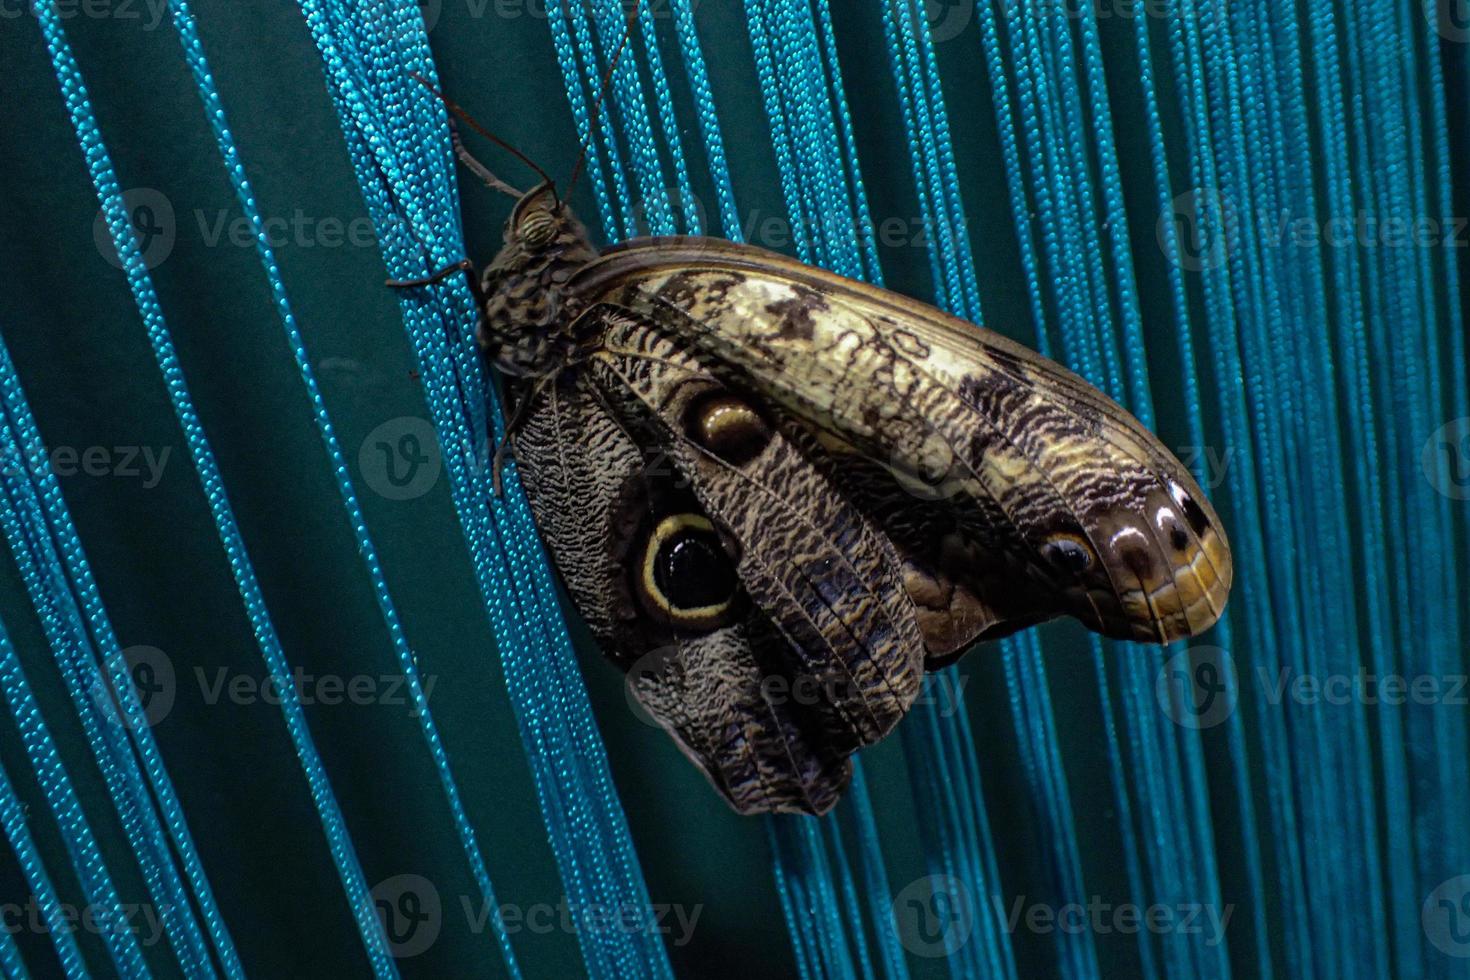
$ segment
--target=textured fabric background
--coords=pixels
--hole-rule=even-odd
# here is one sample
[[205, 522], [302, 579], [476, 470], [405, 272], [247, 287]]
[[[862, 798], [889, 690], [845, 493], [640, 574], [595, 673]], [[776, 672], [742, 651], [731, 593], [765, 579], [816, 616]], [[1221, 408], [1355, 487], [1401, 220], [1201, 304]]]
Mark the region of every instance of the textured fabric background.
[[[0, 327], [48, 444], [77, 452], [55, 463], [122, 645], [155, 647], [172, 682], [173, 704], [153, 726], [219, 900], [250, 976], [366, 975], [367, 962], [277, 709], [258, 695], [264, 673], [125, 283], [94, 225], [98, 207], [32, 16], [3, 7], [0, 91]], [[390, 678], [396, 669], [254, 252], [237, 227], [240, 215], [164, 10], [140, 2], [65, 19], [121, 180], [158, 219], [152, 274], [286, 652], [305, 675], [367, 678], [378, 704], [310, 704], [306, 710], [371, 884], [409, 873], [431, 881], [444, 909], [438, 939], [398, 967], [408, 976], [500, 976], [504, 971], [416, 726]], [[194, 9], [236, 139], [265, 216], [279, 220], [276, 254], [380, 552], [501, 903], [536, 916], [563, 895], [486, 619], [443, 475], [407, 500], [385, 487], [376, 449], [427, 416], [413, 361], [309, 34], [295, 5], [201, 1]], [[688, 936], [675, 924], [666, 945], [677, 976], [793, 975], [796, 967], [771, 872], [770, 842], [762, 821], [733, 817], [663, 734], [642, 722], [572, 614], [569, 619], [653, 900], [699, 918]], [[569, 173], [579, 146], [540, 0], [435, 0], [423, 7], [444, 91], [560, 178]], [[984, 65], [970, 31], [941, 39], [942, 16], [933, 22], [986, 326], [1027, 342], [1034, 335]], [[832, 11], [864, 175], [889, 288], [928, 299], [934, 288], [901, 116], [877, 12], [844, 5]], [[1128, 902], [1130, 894], [1089, 650], [1077, 629], [1046, 626], [1046, 668], [1088, 894]], [[742, 221], [752, 242], [787, 250], [785, 205], [741, 5], [705, 0], [697, 15]], [[982, 648], [962, 670], [1007, 903], [1054, 894], [1043, 862], [999, 656]], [[1168, 263], [1153, 236], [1146, 127], [1122, 110], [1115, 121], [1160, 432], [1171, 446], [1188, 447], [1183, 387], [1173, 383]], [[144, 893], [12, 562], [0, 557], [0, 607], [124, 896]], [[902, 746], [896, 738], [862, 755], [894, 891], [928, 873]], [[1240, 827], [1225, 728], [1200, 735], [1221, 894], [1234, 904], [1250, 896]], [[1282, 963], [1281, 897], [1267, 884], [1267, 909], [1236, 908], [1228, 964], [1240, 976], [1256, 975], [1258, 944]], [[576, 939], [558, 925], [545, 932], [526, 924], [510, 937], [527, 977], [576, 975], [583, 967]], [[463, 180], [464, 238], [477, 262], [493, 256], [509, 203]], [[1054, 936], [1022, 929], [1009, 937], [1021, 977], [1058, 972]], [[1133, 976], [1144, 970], [1135, 936], [1108, 933], [1092, 940], [1102, 976]], [[0, 761], [35, 815], [45, 810], [8, 717], [0, 718]], [[1451, 138], [1463, 173], [1463, 44], [1446, 44]], [[59, 889], [79, 902], [54, 824], [31, 821]], [[55, 973], [48, 939], [24, 928], [14, 937], [36, 976]], [[1117, 105], [1130, 105], [1138, 83], [1122, 55], [1107, 64]], [[25, 902], [26, 887], [7, 852], [0, 860], [0, 902]], [[475, 152], [511, 182], [532, 181], [507, 155], [480, 143]], [[1104, 49], [1128, 51], [1133, 24], [1102, 20]], [[1462, 964], [1425, 947], [1424, 975], [1461, 975]], [[176, 974], [166, 942], [144, 949], [158, 976]], [[81, 950], [101, 974], [108, 968], [100, 940], [81, 933]], [[908, 957], [912, 976], [946, 976], [944, 960]], [[693, 183], [713, 226], [714, 189], [696, 165]], [[598, 210], [585, 180], [573, 203], [592, 226]], [[1413, 861], [1404, 841], [1383, 840], [1385, 861]], [[1314, 852], [1307, 838], [1308, 861], [1353, 863], [1361, 856]], [[681, 119], [693, 119], [681, 86], [673, 94]], [[1453, 540], [1414, 543], [1463, 556]], [[1310, 595], [1330, 613], [1349, 599]], [[1326, 765], [1337, 751], [1324, 744], [1309, 765]], [[142, 451], [163, 462], [155, 486]], [[1374, 791], [1374, 769], [1353, 776]], [[1418, 560], [1406, 549], [1388, 568]]]

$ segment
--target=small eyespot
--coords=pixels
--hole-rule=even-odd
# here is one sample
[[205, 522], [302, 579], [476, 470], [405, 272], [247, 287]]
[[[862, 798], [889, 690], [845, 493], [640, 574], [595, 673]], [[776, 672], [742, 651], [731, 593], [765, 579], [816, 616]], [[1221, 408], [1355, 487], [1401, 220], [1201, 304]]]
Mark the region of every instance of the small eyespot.
[[686, 410], [684, 420], [688, 437], [719, 459], [736, 466], [742, 466], [761, 453], [772, 437], [772, 431], [765, 419], [746, 401], [723, 390], [713, 389], [693, 399]]
[[1091, 548], [1082, 536], [1069, 532], [1059, 532], [1050, 536], [1040, 547], [1040, 554], [1054, 570], [1067, 574], [1079, 575], [1090, 568], [1093, 560]]
[[1161, 533], [1165, 535], [1171, 546], [1175, 551], [1182, 552], [1186, 551], [1190, 543], [1190, 536], [1171, 508], [1161, 506], [1155, 514], [1155, 521]]
[[648, 538], [640, 571], [639, 591], [652, 611], [673, 625], [690, 630], [712, 630], [729, 622], [735, 610], [739, 581], [733, 564], [709, 520], [699, 514], [682, 513], [668, 516], [659, 521]]
[[1209, 526], [1208, 518], [1198, 503], [1179, 483], [1173, 480], [1169, 480], [1167, 485], [1170, 496], [1179, 507], [1185, 519], [1193, 530], [1198, 534], [1202, 534]]

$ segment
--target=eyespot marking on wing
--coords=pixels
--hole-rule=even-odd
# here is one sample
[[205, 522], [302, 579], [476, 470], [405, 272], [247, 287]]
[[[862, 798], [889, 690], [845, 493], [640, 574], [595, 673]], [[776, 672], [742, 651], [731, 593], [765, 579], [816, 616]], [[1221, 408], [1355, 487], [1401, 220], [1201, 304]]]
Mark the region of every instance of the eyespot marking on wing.
[[743, 466], [761, 453], [772, 439], [772, 429], [763, 416], [746, 400], [720, 389], [713, 389], [692, 399], [685, 412], [684, 425], [686, 433], [691, 440], [717, 458], [735, 466]]
[[738, 611], [739, 580], [734, 567], [710, 521], [700, 514], [680, 513], [666, 516], [659, 520], [647, 537], [637, 575], [637, 593], [652, 613], [678, 628], [694, 631], [711, 631], [732, 622]]

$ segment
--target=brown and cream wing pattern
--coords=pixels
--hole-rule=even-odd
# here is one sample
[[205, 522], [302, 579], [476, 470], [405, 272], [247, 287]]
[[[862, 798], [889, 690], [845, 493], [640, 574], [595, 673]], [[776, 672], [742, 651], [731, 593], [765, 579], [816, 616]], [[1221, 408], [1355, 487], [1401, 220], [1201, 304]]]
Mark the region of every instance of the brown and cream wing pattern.
[[538, 522], [568, 589], [607, 651], [628, 670], [633, 694], [740, 812], [826, 812], [849, 778], [851, 752], [882, 737], [901, 719], [918, 693], [926, 653], [916, 613], [901, 584], [899, 560], [889, 541], [810, 462], [817, 450], [804, 427], [726, 385], [695, 352], [641, 318], [610, 309], [591, 311], [601, 336], [585, 361], [538, 394], [515, 445], [519, 469]]
[[975, 641], [1067, 612], [1101, 633], [1162, 643], [1203, 630], [1219, 616], [1232, 577], [1229, 552], [1220, 523], [1184, 466], [1127, 412], [1069, 371], [1007, 339], [909, 299], [755, 248], [712, 239], [661, 239], [615, 247], [582, 270], [571, 283], [588, 302], [606, 302], [647, 318], [811, 428], [829, 451], [822, 465], [901, 550], [906, 590], [919, 606], [930, 654], [939, 663]]

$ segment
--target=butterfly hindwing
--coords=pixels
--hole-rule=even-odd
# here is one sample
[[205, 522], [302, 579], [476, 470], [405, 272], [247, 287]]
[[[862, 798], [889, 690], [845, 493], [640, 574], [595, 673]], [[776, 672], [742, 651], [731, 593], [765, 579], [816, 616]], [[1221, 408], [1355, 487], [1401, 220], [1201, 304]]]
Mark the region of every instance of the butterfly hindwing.
[[[608, 652], [630, 672], [629, 686], [647, 712], [670, 731], [737, 810], [823, 812], [835, 802], [849, 775], [848, 755], [890, 731], [919, 692], [925, 650], [914, 607], [901, 586], [899, 561], [893, 548], [812, 464], [804, 428], [753, 406], [748, 398], [728, 388], [697, 357], [639, 318], [609, 311], [586, 361], [538, 395], [515, 442], [519, 468], [537, 519], [571, 595]], [[720, 560], [729, 560], [734, 580], [721, 581]]]

